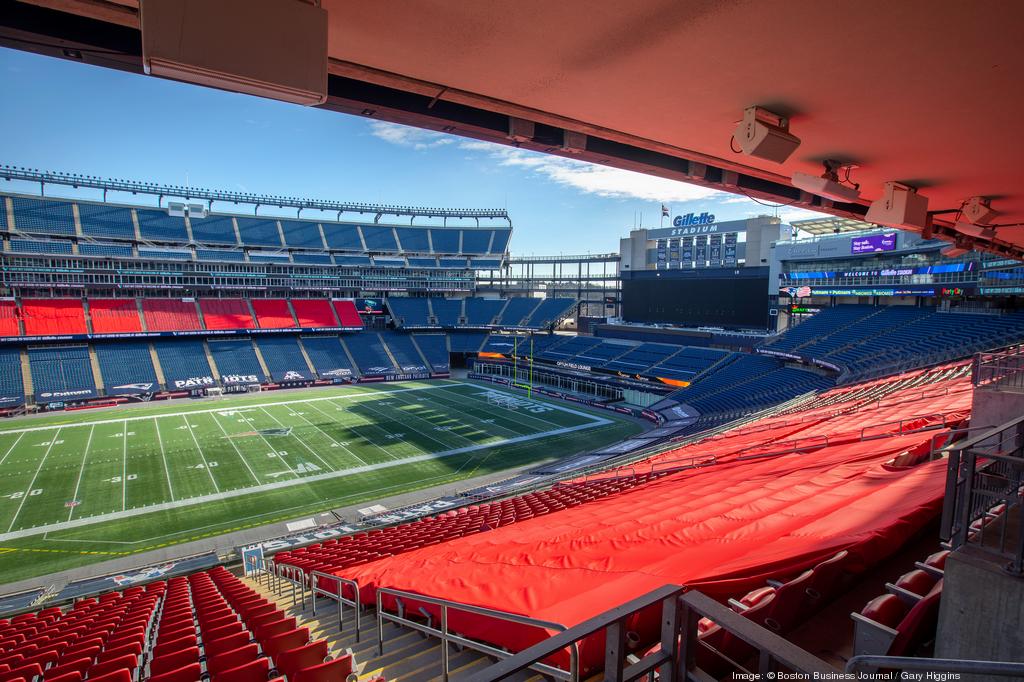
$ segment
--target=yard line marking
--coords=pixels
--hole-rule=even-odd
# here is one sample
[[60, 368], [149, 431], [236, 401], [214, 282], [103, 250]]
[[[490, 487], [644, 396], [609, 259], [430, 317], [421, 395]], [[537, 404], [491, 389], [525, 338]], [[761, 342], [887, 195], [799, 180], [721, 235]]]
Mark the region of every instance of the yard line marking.
[[[470, 417], [481, 424], [485, 424], [482, 417], [476, 417], [475, 415], [478, 411], [467, 404], [437, 396], [433, 396], [440, 401], [444, 401], [446, 405], [453, 407], [464, 415]], [[497, 428], [514, 436], [523, 435], [522, 432], [496, 423], [489, 423], [485, 426]], [[471, 403], [475, 403], [480, 402], [473, 396], [466, 396], [466, 400]], [[405, 404], [413, 406], [419, 405], [414, 402], [401, 401]], [[487, 434], [487, 430], [477, 430], [488, 435], [498, 435], [496, 434]], [[453, 432], [454, 434], [466, 440], [471, 440], [458, 434]], [[433, 425], [433, 423], [424, 418], [419, 418], [421, 419]], [[520, 422], [510, 418], [510, 421], [520, 424]], [[557, 424], [551, 424], [556, 427], [562, 426]], [[472, 426], [468, 422], [466, 426]]]
[[[402, 459], [389, 452], [382, 446], [367, 439], [368, 443], [382, 452], [391, 459], [396, 460]], [[354, 425], [350, 426], [340, 421], [337, 423], [343, 426], [347, 430], [351, 430], [355, 433], [354, 429], [361, 427], [371, 427], [375, 426], [371, 424], [363, 425]], [[358, 461], [362, 462], [365, 466], [366, 462], [359, 457], [353, 452], [339, 442], [339, 446], [351, 455]], [[314, 409], [322, 414], [330, 420], [337, 418], [325, 412], [315, 405], [309, 405]], [[338, 443], [328, 434], [314, 425], [314, 428], [317, 428], [333, 441]], [[425, 451], [421, 448], [417, 448], [421, 453]], [[337, 404], [332, 402], [331, 404], [337, 406]]]
[[127, 473], [126, 469], [127, 445], [127, 438], [128, 426], [127, 421], [124, 421], [122, 425], [123, 446], [122, 453], [122, 475], [121, 479], [122, 485], [122, 510], [124, 510], [126, 506], [126, 487]]
[[220, 422], [216, 417], [216, 414], [211, 414], [210, 416], [227, 438], [226, 438], [235, 450], [242, 462], [253, 478], [259, 485], [260, 480], [249, 465], [246, 459], [242, 454], [233, 439], [229, 435]]
[[201, 447], [187, 418], [183, 414], [183, 420], [196, 446], [198, 453], [203, 461], [206, 470], [217, 493], [220, 493], [220, 489], [214, 477]]
[[[575, 412], [543, 401], [538, 401], [528, 397], [505, 393], [504, 391], [495, 391], [512, 397], [518, 400], [532, 402], [545, 406], [569, 412]], [[526, 413], [519, 415], [530, 420], [539, 422], [547, 426], [558, 426], [558, 424], [550, 421], [534, 414]], [[511, 414], [512, 410], [507, 410], [500, 414], [507, 419], [525, 426], [529, 426], [529, 423]], [[476, 395], [470, 395], [465, 397], [471, 398], [474, 402], [484, 404], [482, 398]], [[487, 386], [486, 391], [494, 390]], [[593, 415], [584, 415], [592, 419]], [[442, 396], [441, 400], [446, 400]], [[576, 412], [574, 414], [584, 414]]]
[[30, 497], [33, 486], [54, 444], [57, 440], [60, 434], [61, 428], [57, 428], [56, 432], [50, 439], [49, 444], [44, 455], [41, 459], [27, 489], [21, 499], [21, 501], [11, 522], [8, 529], [8, 533], [11, 532], [18, 516], [21, 512], [26, 501]]
[[175, 498], [167, 461], [161, 434], [160, 433], [159, 424], [154, 417], [153, 422], [156, 432], [161, 454], [170, 495], [173, 502]]
[[[321, 461], [328, 470], [332, 471], [336, 471], [337, 469], [329, 464], [305, 442], [305, 440], [294, 434], [289, 433], [289, 435], [299, 442], [304, 447], [315, 457]], [[284, 424], [264, 408], [261, 407], [261, 410], [281, 427], [286, 428]], [[301, 417], [303, 415], [297, 415]]]
[[[337, 444], [344, 451], [350, 455], [359, 463], [366, 466], [366, 461], [351, 451], [339, 441], [334, 439], [332, 435], [320, 427], [317, 426], [301, 415], [297, 416], [307, 424], [328, 437], [332, 442]], [[401, 459], [388, 452], [375, 442], [369, 443], [393, 460]], [[310, 403], [310, 408], [323, 415], [330, 420], [335, 418]], [[342, 424], [347, 430], [348, 426]], [[336, 402], [330, 402], [336, 406]], [[368, 438], [367, 442], [371, 442]]]
[[299, 404], [337, 400], [344, 400], [362, 397], [376, 397], [399, 393], [428, 390], [437, 390], [453, 384], [440, 384], [434, 385], [418, 386], [400, 389], [385, 389], [358, 393], [344, 394], [266, 403], [253, 403], [231, 406], [227, 404], [216, 408], [162, 414], [127, 417], [81, 422], [54, 424], [16, 429], [0, 429], [0, 435], [10, 433], [36, 432], [72, 426], [88, 426], [110, 424], [132, 421], [138, 421], [159, 418], [169, 418], [228, 411], [234, 409], [242, 409], [255, 408], [261, 405], [267, 406]]
[[[427, 433], [423, 432], [406, 422], [406, 424], [410, 429], [443, 447], [448, 447], [449, 444], [441, 441]], [[424, 418], [412, 413], [399, 412], [400, 415], [411, 417], [427, 423], [433, 428], [437, 425]], [[375, 409], [368, 404], [365, 406], [370, 410], [388, 420], [387, 414], [379, 410]], [[472, 443], [473, 441], [458, 434], [453, 432], [449, 432], [454, 436], [468, 443]], [[389, 421], [400, 421], [393, 419]]]
[[256, 486], [234, 489], [223, 493], [206, 495], [117, 512], [80, 518], [69, 522], [56, 523], [0, 534], [0, 543], [39, 534], [78, 527], [155, 512], [221, 500], [325, 480], [420, 462], [444, 458], [467, 453], [571, 433], [600, 426], [598, 421], [541, 433], [536, 433], [492, 443], [478, 444], [438, 453], [432, 453], [391, 461], [380, 462], [374, 464]]
[[24, 436], [24, 433], [21, 433], [5, 454], [1, 460], [0, 458], [0, 465], [2, 465]]
[[[78, 499], [78, 495], [85, 466], [95, 427], [93, 425], [90, 429], [83, 457], [74, 492], [72, 498], [72, 502], [76, 502]], [[70, 521], [74, 512], [77, 507], [73, 506], [69, 509], [68, 521]]]

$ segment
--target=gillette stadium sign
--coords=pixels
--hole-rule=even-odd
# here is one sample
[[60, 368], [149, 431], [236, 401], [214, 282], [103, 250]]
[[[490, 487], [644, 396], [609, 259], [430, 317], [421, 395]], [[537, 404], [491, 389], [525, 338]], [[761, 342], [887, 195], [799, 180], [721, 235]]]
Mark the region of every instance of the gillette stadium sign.
[[705, 211], [698, 214], [693, 212], [683, 215], [675, 216], [672, 221], [673, 227], [647, 230], [647, 239], [651, 240], [709, 234], [743, 232], [747, 232], [747, 220], [736, 220], [716, 223], [716, 215]]

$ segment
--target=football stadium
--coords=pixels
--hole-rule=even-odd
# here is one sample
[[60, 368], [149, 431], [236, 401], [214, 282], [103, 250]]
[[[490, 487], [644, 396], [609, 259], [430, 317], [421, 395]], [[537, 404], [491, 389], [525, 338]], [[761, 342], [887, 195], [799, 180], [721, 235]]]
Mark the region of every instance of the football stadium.
[[[0, 682], [225, 682], [891, 680], [1024, 681], [1024, 146], [1013, 142], [1022, 93], [1024, 5], [945, 2], [847, 5], [794, 2], [343, 3], [336, 0], [8, 0], [0, 13], [0, 81], [6, 142], [0, 182]], [[168, 182], [189, 167], [220, 183]]]

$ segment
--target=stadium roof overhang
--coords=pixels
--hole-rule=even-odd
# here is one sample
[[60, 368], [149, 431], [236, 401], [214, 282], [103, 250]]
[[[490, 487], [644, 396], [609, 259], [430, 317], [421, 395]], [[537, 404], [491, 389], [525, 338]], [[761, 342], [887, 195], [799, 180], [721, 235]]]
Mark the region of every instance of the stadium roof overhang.
[[[516, 143], [524, 148], [630, 169], [860, 220], [887, 180], [916, 186], [930, 201], [936, 237], [1024, 258], [1024, 139], [1015, 137], [1024, 94], [1018, 84], [1024, 61], [1016, 33], [1024, 21], [1024, 4], [1007, 0], [984, 5], [916, 0], [897, 3], [822, 3], [811, 0], [723, 3], [709, 1], [645, 0], [623, 3], [564, 0], [554, 3], [404, 1], [400, 13], [390, 4], [322, 0], [329, 16], [329, 109], [509, 144], [512, 118], [534, 122], [533, 136]], [[9, 4], [0, 18], [0, 44], [122, 69], [141, 71], [137, 9], [134, 0], [28, 0]], [[744, 107], [757, 104], [789, 118], [801, 147], [782, 165], [733, 153], [729, 140]], [[819, 174], [824, 158], [854, 162], [863, 197], [855, 203], [831, 203], [795, 189], [788, 180], [794, 171]], [[968, 237], [956, 229], [953, 218], [965, 199], [978, 195], [990, 198], [1000, 214], [995, 238]], [[586, 134], [585, 144], [566, 145], [565, 130]]]

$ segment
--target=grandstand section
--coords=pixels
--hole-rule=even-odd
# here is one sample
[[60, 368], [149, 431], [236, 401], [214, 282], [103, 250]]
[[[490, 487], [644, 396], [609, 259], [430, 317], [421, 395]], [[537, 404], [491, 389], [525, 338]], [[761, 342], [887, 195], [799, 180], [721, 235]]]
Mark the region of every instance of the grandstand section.
[[144, 298], [141, 303], [146, 329], [151, 332], [198, 330], [203, 328], [197, 312], [195, 300], [191, 299], [164, 299]]
[[347, 349], [362, 377], [378, 377], [399, 372], [384, 346], [384, 342], [379, 334], [369, 332], [364, 334], [348, 336], [342, 339], [342, 343]]
[[160, 387], [152, 362], [149, 342], [127, 341], [123, 342], [99, 343], [93, 345], [103, 381], [105, 394], [113, 396], [126, 396], [151, 394], [159, 391]]
[[288, 301], [283, 299], [252, 299], [250, 302], [259, 328], [268, 329], [293, 328], [297, 325]]
[[399, 334], [388, 334], [381, 337], [386, 344], [390, 353], [401, 372], [408, 374], [420, 374], [430, 371], [418, 349], [414, 343], [411, 335]]
[[97, 392], [91, 364], [88, 345], [69, 345], [65, 346], [30, 346], [27, 351], [32, 374], [33, 386], [37, 399], [43, 402], [58, 402], [96, 397]]
[[19, 349], [9, 346], [0, 346], [0, 410], [7, 411], [25, 404], [25, 388], [23, 382], [21, 353]]
[[8, 299], [0, 299], [0, 336], [16, 336], [20, 335], [20, 312], [14, 300]]
[[299, 326], [303, 328], [322, 327], [335, 327], [340, 325], [328, 300], [321, 299], [292, 299], [290, 302]]
[[39, 336], [77, 334], [87, 334], [88, 332], [81, 300], [53, 298], [54, 299], [23, 299], [21, 305], [22, 321], [24, 326], [25, 334], [29, 336]]
[[351, 359], [337, 336], [303, 336], [300, 340], [318, 376], [323, 379], [341, 380], [351, 378], [356, 375]]
[[88, 300], [89, 315], [93, 334], [137, 332], [143, 331], [137, 303], [134, 299], [98, 299], [92, 298]]
[[246, 300], [242, 299], [199, 299], [199, 304], [205, 328], [211, 330], [244, 329], [255, 328], [252, 312]]
[[363, 326], [362, 319], [359, 315], [352, 300], [335, 300], [331, 302], [337, 318], [341, 326], [347, 328], [360, 328]]
[[441, 334], [416, 334], [411, 337], [412, 341], [429, 364], [434, 373], [447, 373], [450, 369], [450, 362], [447, 337]]
[[314, 377], [306, 361], [299, 343], [298, 337], [281, 335], [257, 337], [256, 344], [269, 372], [272, 380], [278, 382], [303, 382], [312, 380]]
[[177, 340], [157, 340], [152, 343], [158, 357], [166, 382], [166, 386], [169, 391], [189, 391], [202, 389], [216, 384], [202, 340], [179, 339]]
[[221, 383], [227, 386], [246, 384], [259, 384], [264, 382], [266, 378], [255, 352], [252, 340], [244, 338], [242, 339], [211, 339], [207, 341], [211, 356], [219, 374]]

